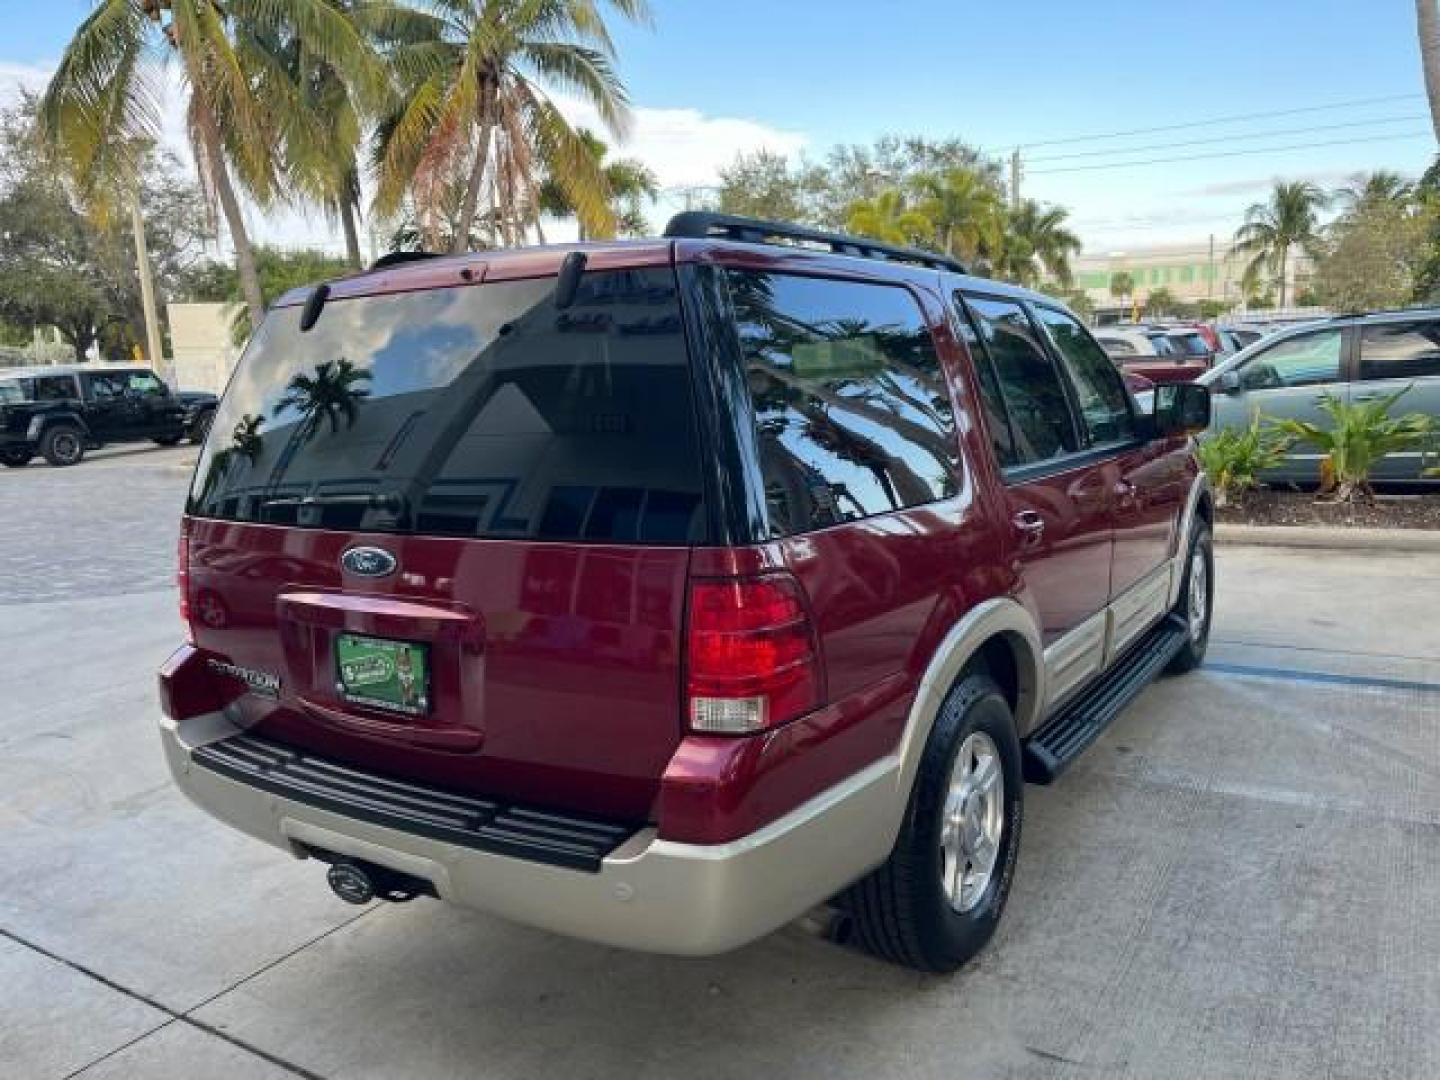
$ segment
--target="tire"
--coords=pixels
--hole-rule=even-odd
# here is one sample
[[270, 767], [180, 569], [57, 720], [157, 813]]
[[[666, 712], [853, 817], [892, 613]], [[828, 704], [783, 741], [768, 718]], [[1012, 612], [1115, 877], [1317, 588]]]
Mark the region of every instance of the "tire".
[[68, 423], [58, 423], [47, 428], [41, 438], [40, 445], [40, 453], [50, 465], [57, 467], [66, 467], [79, 464], [85, 455], [85, 435], [78, 426]]
[[182, 438], [182, 435], [167, 435], [163, 436], [152, 437], [152, 441], [156, 444], [162, 447], [173, 447], [179, 444]]
[[192, 424], [188, 440], [194, 445], [200, 445], [205, 442], [214, 419], [214, 410], [208, 410]]
[[[1214, 581], [1213, 544], [1210, 526], [1202, 520], [1197, 522], [1189, 544], [1179, 599], [1174, 610], [1185, 622], [1188, 630], [1185, 644], [1165, 669], [1170, 674], [1184, 674], [1202, 665], [1208, 645], [1213, 609]], [[1198, 591], [1194, 588], [1197, 578], [1201, 584]], [[1198, 605], [1199, 615], [1194, 614]]]
[[[886, 864], [849, 889], [839, 903], [851, 914], [855, 940], [867, 950], [892, 962], [927, 972], [952, 973], [983, 948], [996, 929], [1010, 891], [1021, 836], [1023, 784], [1020, 748], [1010, 707], [998, 686], [984, 674], [967, 674], [952, 689], [943, 704], [923, 752], [898, 840]], [[974, 837], [969, 829], [946, 827], [947, 808], [953, 813], [960, 791], [956, 786], [974, 764], [976, 749], [989, 753], [1002, 785], [968, 808], [976, 833], [991, 835], [998, 828], [990, 874], [983, 879], [971, 878], [972, 888], [947, 891], [944, 878], [956, 862], [953, 843], [949, 852], [941, 844], [946, 837]]]
[[0, 464], [12, 468], [20, 468], [28, 465], [34, 456], [32, 451], [24, 448], [7, 448], [0, 451]]

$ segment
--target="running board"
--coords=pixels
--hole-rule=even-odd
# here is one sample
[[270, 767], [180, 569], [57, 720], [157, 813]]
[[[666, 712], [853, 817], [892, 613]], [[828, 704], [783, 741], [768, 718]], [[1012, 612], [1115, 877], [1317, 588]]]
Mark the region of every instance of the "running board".
[[1095, 683], [1048, 720], [1026, 740], [1024, 751], [1024, 777], [1027, 782], [1045, 784], [1053, 782], [1109, 725], [1144, 689], [1185, 645], [1188, 629], [1182, 617], [1172, 613], [1151, 630]]

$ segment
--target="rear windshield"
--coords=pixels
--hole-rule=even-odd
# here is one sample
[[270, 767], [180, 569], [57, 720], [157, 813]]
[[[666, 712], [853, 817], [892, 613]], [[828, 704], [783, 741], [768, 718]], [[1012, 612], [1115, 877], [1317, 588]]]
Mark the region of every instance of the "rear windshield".
[[673, 270], [658, 268], [586, 273], [572, 304], [562, 311], [554, 303], [554, 277], [330, 301], [311, 330], [300, 332], [300, 307], [272, 311], [246, 352], [219, 408], [191, 490], [189, 508], [196, 515], [244, 522], [471, 537], [610, 542], [689, 543], [704, 540], [705, 520], [688, 364]]
[[1172, 334], [1171, 338], [1175, 341], [1181, 352], [1189, 356], [1210, 356], [1210, 348], [1202, 336], [1197, 331], [1196, 333]]

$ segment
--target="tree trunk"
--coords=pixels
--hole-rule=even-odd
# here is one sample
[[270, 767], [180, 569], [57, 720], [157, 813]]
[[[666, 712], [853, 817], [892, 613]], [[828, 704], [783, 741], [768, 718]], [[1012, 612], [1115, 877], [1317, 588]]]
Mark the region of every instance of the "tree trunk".
[[1287, 293], [1287, 280], [1288, 246], [1282, 246], [1279, 251], [1279, 289], [1277, 309], [1283, 311], [1286, 305]]
[[1423, 72], [1432, 120], [1432, 125], [1438, 142], [1440, 142], [1440, 16], [1437, 12], [1437, 0], [1416, 0], [1417, 25]]
[[491, 127], [488, 90], [482, 86], [479, 122], [479, 139], [467, 186], [455, 235], [452, 240], [452, 253], [463, 253], [469, 249], [470, 234], [476, 214], [481, 186], [487, 163], [492, 131]]
[[257, 329], [264, 318], [265, 306], [252, 246], [245, 225], [241, 209], [230, 179], [214, 118], [203, 105], [195, 109], [201, 134], [202, 146], [215, 190], [235, 251], [237, 273], [248, 310], [252, 329]]
[[339, 213], [345, 240], [347, 261], [354, 270], [363, 270], [363, 265], [354, 206], [348, 196], [341, 198], [339, 209]]

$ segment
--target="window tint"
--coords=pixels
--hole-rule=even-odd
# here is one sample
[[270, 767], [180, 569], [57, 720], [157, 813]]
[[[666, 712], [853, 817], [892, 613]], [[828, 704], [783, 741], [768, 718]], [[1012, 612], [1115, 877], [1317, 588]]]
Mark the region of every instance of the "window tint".
[[1022, 307], [1013, 301], [966, 295], [966, 300], [977, 317], [980, 331], [995, 367], [1012, 425], [1016, 446], [1016, 464], [1045, 461], [1080, 448], [1061, 378], [1041, 344], [1037, 333]]
[[1138, 354], [1134, 345], [1127, 340], [1110, 337], [1103, 337], [1098, 340], [1106, 352], [1112, 356], [1134, 356]]
[[1168, 336], [1175, 345], [1178, 351], [1188, 356], [1207, 357], [1212, 354], [1205, 339], [1197, 332], [1195, 333], [1175, 333]]
[[978, 377], [981, 401], [994, 450], [1002, 467], [1020, 463], [1021, 459], [1015, 441], [994, 366], [966, 309], [963, 298], [957, 293], [954, 298], [961, 335], [968, 349]]
[[1359, 377], [1364, 380], [1440, 377], [1440, 322], [1370, 325], [1363, 328], [1361, 340]]
[[1341, 332], [1338, 328], [1303, 335], [1280, 342], [1258, 354], [1245, 364], [1240, 374], [1241, 386], [1248, 390], [1277, 389], [1337, 382], [1340, 378]]
[[75, 378], [68, 376], [46, 376], [33, 379], [32, 393], [34, 401], [55, 401], [76, 400]]
[[88, 377], [90, 389], [96, 400], [106, 401], [117, 399], [124, 395], [128, 384], [127, 376], [123, 373], [113, 372], [92, 373]]
[[1179, 349], [1165, 333], [1152, 333], [1147, 335], [1157, 356], [1174, 356], [1179, 355]]
[[790, 535], [940, 499], [956, 493], [957, 461], [952, 406], [933, 343], [915, 299], [904, 288], [777, 274], [731, 271], [727, 274], [752, 400], [772, 535]]
[[1134, 432], [1129, 400], [1122, 377], [1111, 360], [1076, 320], [1061, 311], [1038, 305], [1034, 310], [1050, 335], [1067, 366], [1075, 389], [1082, 418], [1092, 444], [1103, 444], [1130, 440]]
[[666, 269], [587, 272], [570, 307], [556, 309], [553, 277], [329, 301], [312, 330], [301, 333], [298, 306], [273, 310], [253, 339], [219, 408], [192, 487], [191, 511], [206, 516], [300, 526], [516, 539], [681, 543], [704, 540], [705, 516], [687, 356], [673, 271]]

